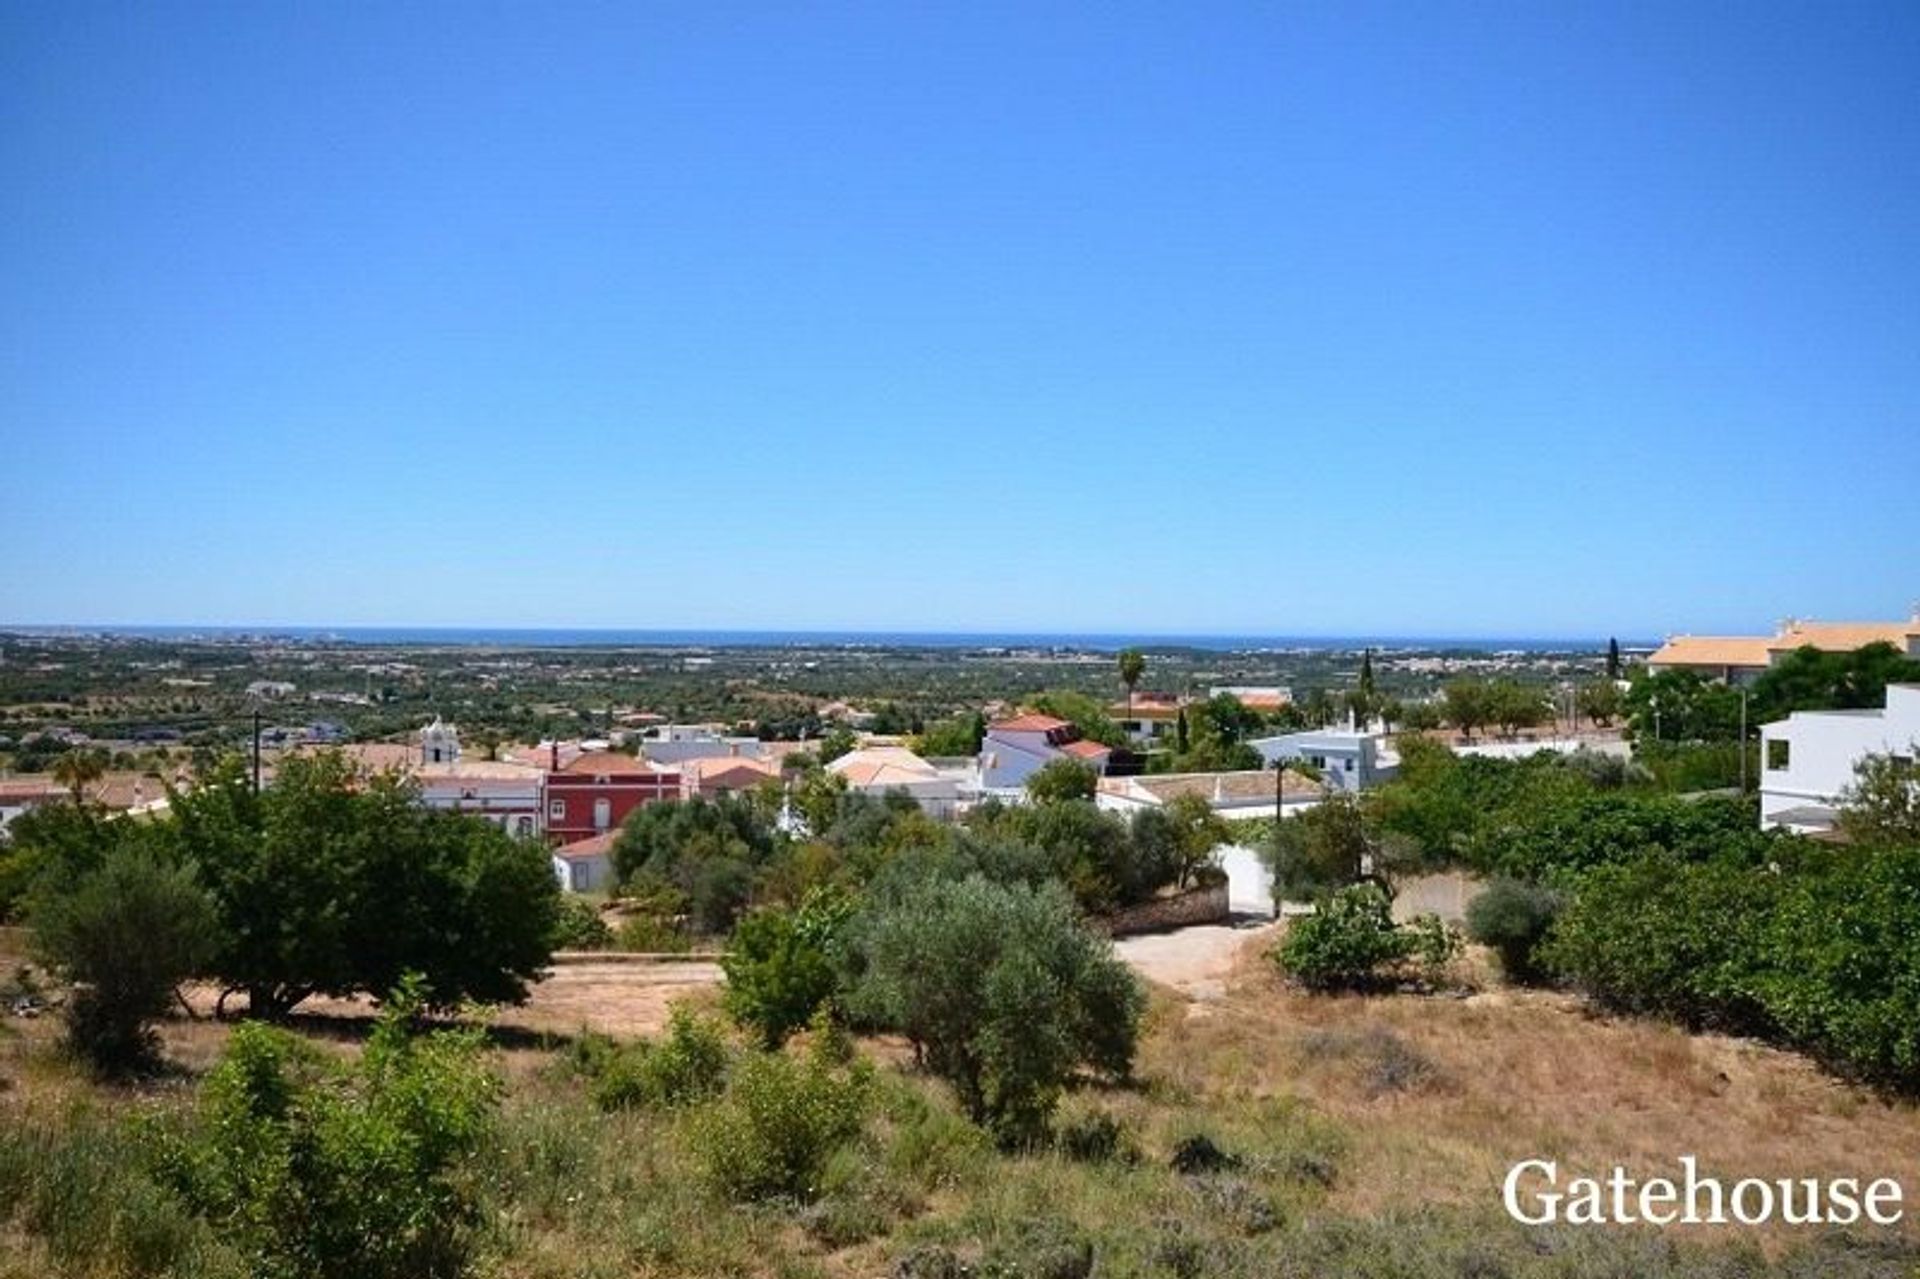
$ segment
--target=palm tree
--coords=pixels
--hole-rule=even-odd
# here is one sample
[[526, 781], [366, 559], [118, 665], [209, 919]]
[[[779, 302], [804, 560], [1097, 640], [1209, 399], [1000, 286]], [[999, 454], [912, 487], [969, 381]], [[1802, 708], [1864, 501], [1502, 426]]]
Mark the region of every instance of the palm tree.
[[1117, 663], [1119, 676], [1126, 689], [1127, 718], [1132, 719], [1133, 699], [1135, 688], [1144, 673], [1145, 661], [1143, 653], [1138, 648], [1128, 648], [1119, 653]]
[[71, 749], [60, 756], [53, 765], [52, 774], [56, 782], [68, 788], [75, 804], [83, 802], [86, 787], [99, 780], [105, 773], [105, 761], [100, 751]]

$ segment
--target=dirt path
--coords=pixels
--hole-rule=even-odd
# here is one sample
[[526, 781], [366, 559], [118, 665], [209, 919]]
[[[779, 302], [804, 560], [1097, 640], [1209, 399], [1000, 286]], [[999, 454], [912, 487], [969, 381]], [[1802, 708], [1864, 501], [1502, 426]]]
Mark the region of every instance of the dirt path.
[[1151, 981], [1171, 987], [1193, 1001], [1210, 1002], [1225, 998], [1229, 978], [1241, 961], [1242, 950], [1268, 945], [1277, 927], [1269, 920], [1256, 919], [1230, 925], [1206, 925], [1121, 939], [1114, 944], [1117, 955]]

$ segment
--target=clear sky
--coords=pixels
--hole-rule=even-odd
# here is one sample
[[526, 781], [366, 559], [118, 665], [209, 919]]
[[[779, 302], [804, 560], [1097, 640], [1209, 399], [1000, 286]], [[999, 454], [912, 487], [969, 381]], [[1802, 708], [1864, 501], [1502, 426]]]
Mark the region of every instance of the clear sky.
[[919, 4], [15, 3], [0, 6], [0, 536], [0, 621], [1087, 630], [1150, 633], [1585, 635], [1766, 628], [1777, 616], [1898, 617], [1920, 593], [1920, 4]]

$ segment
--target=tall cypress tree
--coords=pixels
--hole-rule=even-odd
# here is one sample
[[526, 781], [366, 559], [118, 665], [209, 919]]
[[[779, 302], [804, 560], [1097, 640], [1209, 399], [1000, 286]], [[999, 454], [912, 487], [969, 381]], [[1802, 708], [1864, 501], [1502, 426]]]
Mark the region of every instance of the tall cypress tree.
[[1617, 638], [1610, 638], [1609, 643], [1606, 667], [1607, 676], [1608, 680], [1618, 680], [1620, 676], [1620, 652]]

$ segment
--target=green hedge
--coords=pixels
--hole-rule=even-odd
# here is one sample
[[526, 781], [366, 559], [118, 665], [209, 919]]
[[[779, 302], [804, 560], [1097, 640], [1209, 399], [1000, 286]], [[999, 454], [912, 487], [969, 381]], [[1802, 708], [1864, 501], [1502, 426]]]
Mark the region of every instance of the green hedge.
[[1572, 902], [1556, 924], [1543, 956], [1549, 967], [1608, 1007], [1768, 1038], [1807, 1051], [1843, 1073], [1906, 1090], [1920, 1089], [1920, 849], [1820, 848], [1762, 866], [1731, 859], [1689, 863], [1663, 853], [1593, 869], [1580, 877]]

